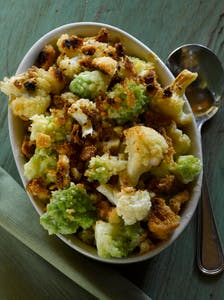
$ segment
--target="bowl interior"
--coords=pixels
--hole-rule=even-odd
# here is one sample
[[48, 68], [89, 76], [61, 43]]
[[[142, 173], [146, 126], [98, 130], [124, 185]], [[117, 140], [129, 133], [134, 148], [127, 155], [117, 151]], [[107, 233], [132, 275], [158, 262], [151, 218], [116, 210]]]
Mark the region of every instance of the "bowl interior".
[[[170, 84], [174, 78], [170, 71], [157, 55], [137, 39], [125, 32], [115, 27], [105, 24], [88, 22], [86, 23], [75, 23], [69, 24], [56, 28], [45, 35], [36, 42], [27, 53], [21, 62], [17, 70], [16, 74], [26, 71], [31, 66], [35, 63], [37, 57], [43, 46], [49, 43], [55, 43], [62, 33], [75, 34], [82, 36], [89, 36], [96, 35], [100, 28], [104, 27], [108, 29], [112, 40], [116, 40], [118, 39], [125, 45], [126, 51], [129, 55], [137, 56], [145, 60], [153, 60], [156, 66], [156, 70], [163, 86]], [[182, 212], [180, 225], [174, 232], [168, 241], [163, 242], [150, 252], [142, 255], [119, 259], [114, 258], [110, 259], [105, 259], [98, 256], [95, 249], [83, 243], [74, 236], [68, 236], [58, 235], [66, 244], [83, 254], [94, 259], [110, 263], [127, 263], [138, 262], [154, 256], [170, 245], [179, 235], [184, 229], [189, 222], [196, 208], [200, 194], [202, 173], [194, 184], [192, 191], [192, 197]], [[8, 115], [10, 139], [14, 157], [20, 176], [25, 187], [27, 182], [24, 177], [23, 166], [25, 161], [20, 151], [24, 134], [24, 128], [22, 120], [12, 114], [9, 108]], [[192, 141], [192, 153], [202, 159], [200, 137], [194, 120], [188, 129], [188, 133]], [[40, 216], [44, 208], [29, 195], [31, 201]], [[186, 101], [186, 111], [191, 111], [189, 104]]]

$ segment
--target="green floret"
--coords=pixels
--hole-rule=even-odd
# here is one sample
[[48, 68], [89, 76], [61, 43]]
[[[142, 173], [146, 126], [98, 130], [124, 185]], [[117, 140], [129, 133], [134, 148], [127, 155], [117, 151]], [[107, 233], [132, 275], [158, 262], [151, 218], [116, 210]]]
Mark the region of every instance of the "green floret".
[[41, 133], [50, 136], [51, 141], [54, 142], [61, 141], [65, 139], [67, 134], [71, 129], [72, 125], [71, 118], [67, 117], [65, 117], [64, 112], [63, 110], [54, 110], [51, 115], [47, 116], [41, 115], [34, 115], [31, 119], [32, 122], [31, 127], [31, 134], [30, 139], [32, 140], [36, 140], [39, 133], [40, 134]]
[[202, 168], [202, 164], [199, 158], [196, 157], [192, 155], [185, 155], [183, 156], [179, 156], [176, 162], [176, 166], [175, 167], [172, 171], [180, 181], [186, 184], [194, 180], [196, 176], [198, 176], [200, 173]]
[[96, 222], [95, 231], [95, 236], [96, 242], [97, 252], [100, 257], [109, 258], [113, 257], [118, 258], [126, 257], [133, 252], [136, 247], [140, 244], [140, 240], [144, 231], [138, 223], [131, 225], [126, 226], [122, 223], [116, 224], [111, 224], [100, 220]]
[[89, 181], [97, 180], [101, 183], [107, 183], [111, 176], [116, 175], [117, 175], [126, 168], [127, 164], [127, 161], [123, 160], [119, 160], [117, 156], [111, 156], [107, 153], [101, 156], [92, 157], [89, 163], [88, 168], [85, 173], [85, 176], [87, 176]]
[[76, 232], [79, 227], [86, 229], [91, 227], [95, 223], [96, 219], [96, 210], [92, 203], [91, 199], [82, 185], [78, 184], [71, 183], [71, 185], [69, 188], [52, 192], [52, 197], [49, 204], [47, 206], [47, 211], [41, 216], [40, 221], [41, 225], [51, 234], [71, 234]]
[[75, 76], [75, 77], [71, 82], [69, 86], [70, 90], [75, 94], [79, 95], [80, 97], [85, 98], [92, 99], [98, 96], [102, 93], [105, 93], [109, 84], [109, 77], [105, 74], [100, 71], [96, 70], [94, 71], [86, 71], [82, 72]]
[[145, 109], [147, 103], [148, 103], [149, 99], [146, 93], [146, 87], [142, 84], [136, 82], [132, 79], [127, 79], [122, 83], [117, 83], [114, 87], [112, 91], [108, 93], [108, 102], [111, 104], [108, 108], [108, 117], [116, 120], [118, 124], [123, 124], [128, 121], [132, 121], [138, 117]]
[[24, 169], [24, 174], [26, 178], [28, 181], [34, 178], [42, 177], [44, 176], [46, 180], [47, 181], [51, 180], [51, 174], [50, 176], [51, 171], [56, 169], [57, 161], [57, 156], [55, 152], [51, 150], [47, 149], [39, 149], [37, 147], [34, 154], [26, 164], [25, 162]]

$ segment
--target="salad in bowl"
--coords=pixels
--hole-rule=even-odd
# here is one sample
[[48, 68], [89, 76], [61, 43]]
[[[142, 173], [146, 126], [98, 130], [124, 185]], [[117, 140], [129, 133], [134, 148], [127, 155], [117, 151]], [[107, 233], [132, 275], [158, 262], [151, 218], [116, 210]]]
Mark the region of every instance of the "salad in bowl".
[[197, 138], [197, 131], [191, 110], [184, 96], [185, 89], [196, 79], [197, 74], [184, 69], [175, 79], [156, 55], [140, 42], [120, 29], [105, 24], [91, 23], [76, 23], [62, 26], [52, 31], [40, 39], [29, 51], [21, 63], [16, 74], [0, 82], [0, 90], [9, 96], [9, 116], [10, 136], [14, 155], [22, 180], [30, 198], [40, 216], [40, 224], [50, 234], [55, 234], [72, 247], [85, 255], [105, 262], [126, 263], [139, 261], [153, 256], [168, 246], [183, 230], [189, 221], [196, 207], [200, 192], [201, 155], [200, 142]]

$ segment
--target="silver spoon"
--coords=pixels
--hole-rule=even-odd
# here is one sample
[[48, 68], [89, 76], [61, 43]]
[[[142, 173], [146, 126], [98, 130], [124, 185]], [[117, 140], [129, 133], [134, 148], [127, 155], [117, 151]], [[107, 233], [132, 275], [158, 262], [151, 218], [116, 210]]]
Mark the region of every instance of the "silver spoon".
[[[195, 117], [198, 129], [200, 133], [203, 124], [213, 116], [215, 115], [219, 108], [221, 103], [221, 97], [224, 91], [224, 71], [220, 62], [216, 55], [209, 49], [201, 45], [193, 44], [188, 44], [180, 47], [172, 52], [169, 56], [166, 63], [169, 68], [175, 77], [184, 69], [199, 73], [198, 74], [198, 78], [186, 90], [186, 96], [190, 104]], [[199, 268], [204, 274], [211, 275], [215, 275], [221, 273], [224, 269], [224, 256], [213, 213], [206, 178], [204, 174], [203, 178], [201, 199], [198, 211], [199, 215], [198, 222], [197, 253], [197, 263]]]

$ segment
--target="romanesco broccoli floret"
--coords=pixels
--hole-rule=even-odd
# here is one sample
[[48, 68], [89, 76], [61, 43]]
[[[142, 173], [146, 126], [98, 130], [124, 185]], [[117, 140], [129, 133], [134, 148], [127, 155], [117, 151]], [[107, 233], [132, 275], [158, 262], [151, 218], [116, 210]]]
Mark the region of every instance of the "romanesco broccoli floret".
[[159, 133], [155, 130], [149, 127], [139, 125], [130, 128], [124, 131], [124, 134], [126, 138], [126, 142], [127, 146], [126, 152], [128, 153], [128, 157], [127, 174], [131, 184], [133, 186], [137, 185], [139, 179], [142, 174], [149, 171], [154, 167], [159, 165], [165, 154], [168, 150], [168, 145], [164, 137]]
[[121, 83], [117, 83], [113, 88], [107, 95], [109, 104], [107, 114], [108, 112], [108, 118], [115, 119], [118, 124], [123, 124], [130, 120], [132, 121], [138, 117], [145, 109], [147, 103], [148, 103], [149, 99], [146, 93], [146, 88], [144, 85], [137, 82], [132, 79], [126, 79]]
[[192, 155], [182, 155], [184, 156], [179, 156], [176, 161], [176, 165], [172, 170], [172, 171], [180, 181], [186, 184], [194, 180], [200, 173], [202, 168], [202, 164], [199, 158], [196, 157]]
[[97, 250], [99, 257], [109, 258], [113, 257], [118, 258], [129, 256], [127, 255], [133, 252], [133, 251], [140, 243], [141, 238], [144, 232], [144, 230], [137, 224], [127, 226], [122, 223], [116, 224], [111, 224], [100, 220], [96, 222], [95, 231], [95, 237]]
[[70, 131], [72, 127], [72, 123], [70, 118], [65, 118], [65, 116], [63, 110], [53, 110], [50, 116], [40, 115], [35, 115], [29, 119], [32, 121], [31, 127], [31, 131], [30, 140], [35, 142], [38, 138], [39, 133], [40, 134], [44, 134], [49, 136], [51, 142], [56, 142], [64, 140]]
[[71, 234], [76, 232], [80, 227], [84, 229], [90, 228], [95, 222], [97, 218], [96, 214], [96, 210], [92, 203], [92, 202], [83, 185], [71, 183], [70, 187], [63, 190], [59, 190], [52, 192], [52, 197], [45, 213], [41, 216], [40, 221], [41, 225], [51, 234]]
[[151, 198], [149, 192], [146, 190], [137, 190], [131, 187], [122, 187], [120, 191], [114, 189], [111, 185], [107, 184], [102, 184], [96, 189], [107, 198], [112, 204], [116, 205], [116, 209], [118, 216], [122, 217], [123, 221], [124, 221], [125, 225], [130, 225], [134, 224], [139, 221], [144, 220], [148, 216], [151, 206]]
[[96, 70], [94, 71], [86, 71], [82, 72], [75, 76], [75, 77], [71, 82], [69, 86], [70, 89], [73, 93], [78, 95], [83, 98], [93, 99], [103, 93], [105, 93], [109, 84], [109, 77], [105, 74], [100, 71]]
[[56, 153], [52, 150], [48, 149], [39, 149], [37, 147], [34, 154], [26, 164], [25, 162], [24, 169], [24, 174], [26, 178], [28, 181], [34, 178], [38, 178], [44, 176], [47, 181], [52, 176], [48, 176], [48, 172], [50, 174], [51, 170], [55, 170], [56, 169], [57, 161], [57, 157]]
[[117, 175], [127, 167], [127, 161], [123, 160], [121, 160], [116, 156], [108, 155], [110, 154], [106, 153], [101, 156], [97, 155], [96, 157], [92, 157], [90, 161], [87, 169], [85, 173], [85, 176], [87, 176], [89, 181], [97, 180], [101, 183], [107, 183], [111, 176], [116, 175]]

